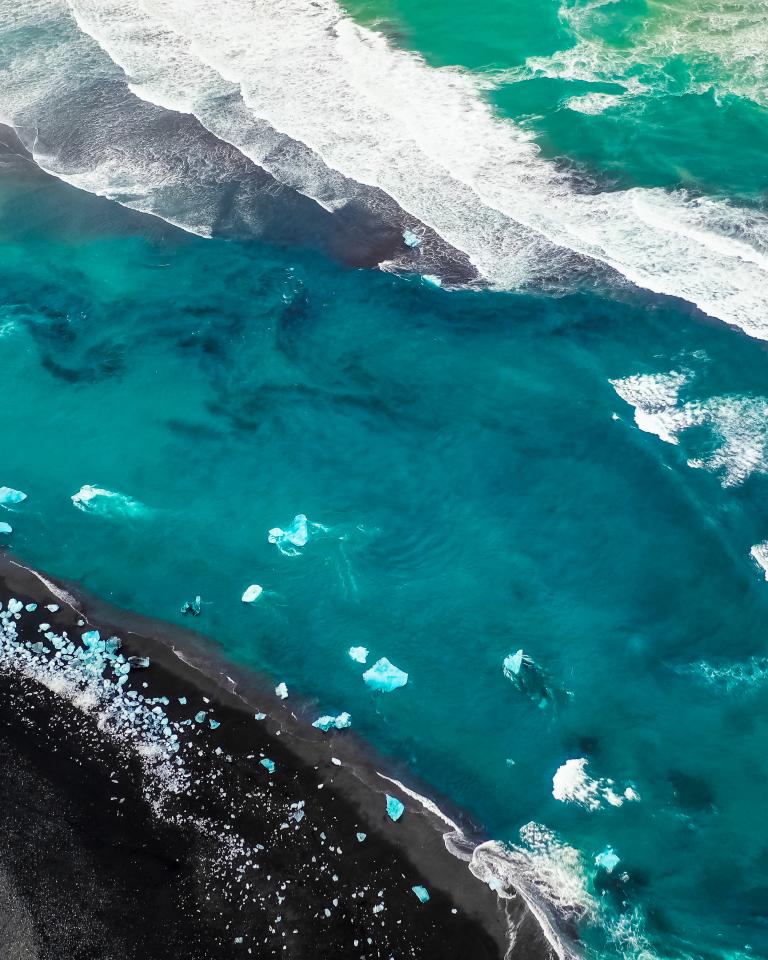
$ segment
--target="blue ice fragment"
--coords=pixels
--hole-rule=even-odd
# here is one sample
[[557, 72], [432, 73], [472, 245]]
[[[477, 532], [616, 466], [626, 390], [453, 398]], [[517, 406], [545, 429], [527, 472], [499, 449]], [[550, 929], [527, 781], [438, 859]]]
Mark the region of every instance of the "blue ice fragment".
[[387, 793], [386, 798], [386, 807], [387, 813], [391, 820], [396, 822], [402, 815], [405, 809], [401, 801]]
[[13, 530], [12, 526], [6, 522], [0, 522], [0, 534], [12, 534]]
[[390, 692], [405, 685], [408, 681], [408, 674], [396, 667], [386, 658], [381, 658], [363, 674], [363, 678], [368, 687], [374, 690], [385, 692]]
[[25, 610], [29, 612], [34, 612], [37, 608], [38, 607], [37, 603], [29, 603], [25, 605]]
[[187, 704], [187, 698], [185, 697], [179, 697], [178, 700], [179, 704], [183, 706]]
[[275, 769], [275, 762], [268, 758], [265, 758], [260, 761], [261, 766], [262, 764], [270, 774], [274, 773]]
[[595, 861], [596, 865], [604, 869], [610, 874], [620, 861], [620, 858], [617, 856], [612, 847], [608, 846], [605, 850], [596, 856]]
[[510, 758], [507, 758], [505, 762], [508, 767], [512, 767], [515, 766], [515, 760]]
[[21, 491], [5, 486], [0, 486], [0, 505], [7, 507], [21, 502], [27, 498], [27, 494]]
[[279, 550], [286, 555], [294, 556], [298, 554], [299, 550], [307, 544], [309, 537], [309, 527], [306, 515], [300, 514], [295, 516], [292, 524], [285, 530], [279, 527], [271, 528], [268, 533], [268, 542], [277, 545]]
[[362, 646], [358, 646], [356, 647], [350, 647], [348, 653], [353, 660], [360, 663], [365, 663], [369, 653], [368, 649]]
[[358, 842], [362, 842], [366, 839], [367, 835], [366, 833], [362, 832], [357, 832], [356, 835]]
[[411, 889], [421, 902], [424, 903], [428, 902], [430, 898], [430, 895], [428, 891], [424, 886], [420, 885], [414, 885]]
[[215, 719], [209, 718], [209, 724], [211, 729], [213, 730], [217, 729], [220, 725], [220, 722], [216, 721]]
[[201, 598], [198, 594], [193, 601], [185, 601], [182, 606], [180, 611], [182, 615], [200, 616], [201, 610]]
[[8, 601], [7, 609], [10, 614], [16, 614], [21, 612], [23, 608], [23, 603], [15, 598], [13, 598]]
[[262, 720], [266, 719], [266, 714], [261, 712], [259, 712], [255, 714], [255, 719], [258, 720]]
[[520, 648], [515, 654], [506, 656], [503, 662], [503, 674], [509, 679], [511, 679], [519, 674], [523, 663], [524, 653]]
[[313, 722], [312, 726], [326, 732], [333, 728], [338, 729], [344, 729], [351, 726], [351, 714], [344, 712], [336, 716], [328, 715], [324, 715]]
[[411, 248], [418, 247], [422, 241], [421, 237], [413, 231], [406, 229], [402, 235], [405, 245]]
[[195, 716], [195, 722], [199, 724], [203, 724], [206, 718], [206, 714], [205, 711], [199, 711]]

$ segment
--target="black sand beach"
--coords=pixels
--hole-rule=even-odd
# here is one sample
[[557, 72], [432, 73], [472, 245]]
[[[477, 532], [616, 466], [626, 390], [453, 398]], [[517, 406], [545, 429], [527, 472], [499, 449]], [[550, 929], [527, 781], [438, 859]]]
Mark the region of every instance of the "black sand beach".
[[[120, 637], [124, 656], [149, 656], [150, 668], [132, 671], [125, 688], [163, 718], [160, 724], [180, 731], [176, 766], [159, 765], [146, 743], [122, 743], [105, 714], [87, 701], [73, 705], [71, 685], [65, 696], [5, 665], [0, 675], [0, 751], [4, 773], [0, 797], [0, 955], [11, 960], [99, 960], [230, 957], [373, 958], [537, 958], [551, 951], [535, 920], [520, 898], [502, 901], [445, 848], [443, 835], [452, 828], [388, 778], [407, 779], [380, 761], [348, 730], [325, 734], [313, 729], [292, 697], [282, 703], [259, 677], [235, 677], [228, 665], [214, 662], [197, 635], [113, 609], [3, 557], [0, 561], [0, 596], [5, 612], [12, 597], [39, 609], [17, 615], [18, 643], [39, 643], [41, 621], [76, 643], [86, 629]], [[385, 815], [387, 792], [404, 802], [405, 814], [395, 824]], [[426, 886], [430, 900], [422, 904], [411, 887]], [[276, 764], [271, 776], [259, 761], [266, 757]], [[512, 949], [507, 941], [510, 923], [517, 930]], [[168, 769], [183, 771], [181, 785]]]

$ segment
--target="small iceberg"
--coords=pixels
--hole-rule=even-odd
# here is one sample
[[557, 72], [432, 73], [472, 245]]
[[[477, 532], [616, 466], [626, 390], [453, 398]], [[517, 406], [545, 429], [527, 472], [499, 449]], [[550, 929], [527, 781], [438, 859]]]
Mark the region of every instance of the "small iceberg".
[[276, 545], [282, 554], [288, 556], [297, 556], [302, 548], [308, 543], [312, 530], [327, 531], [328, 528], [318, 523], [309, 522], [305, 514], [300, 514], [295, 516], [291, 525], [286, 530], [276, 526], [268, 531], [268, 542]]
[[368, 649], [361, 646], [350, 647], [348, 653], [349, 657], [355, 661], [362, 664], [366, 663], [369, 653]]
[[19, 490], [5, 486], [0, 486], [0, 505], [7, 507], [17, 504], [27, 499], [27, 494]]
[[325, 732], [327, 732], [332, 729], [343, 729], [351, 727], [351, 715], [347, 712], [343, 712], [336, 716], [326, 715], [322, 716], [312, 723], [312, 726]]
[[363, 674], [363, 679], [369, 688], [377, 691], [390, 692], [407, 684], [408, 680], [408, 674], [392, 664], [387, 658], [381, 658]]
[[286, 699], [288, 696], [288, 689], [285, 683], [281, 682], [276, 686], [275, 690], [275, 694], [281, 699]]
[[78, 492], [71, 497], [73, 505], [81, 511], [104, 517], [131, 516], [136, 516], [145, 512], [146, 508], [142, 504], [130, 497], [123, 494], [93, 485], [87, 484], [82, 486]]
[[275, 762], [268, 758], [264, 758], [259, 763], [267, 770], [269, 774], [273, 774], [276, 767]]
[[388, 794], [386, 796], [386, 812], [390, 819], [394, 822], [398, 821], [404, 813], [404, 806], [400, 800]]
[[199, 616], [201, 613], [201, 596], [197, 595], [193, 601], [185, 601], [180, 609], [181, 614], [184, 615]]
[[420, 901], [422, 903], [427, 903], [430, 899], [430, 895], [428, 891], [424, 886], [420, 885], [414, 885], [411, 889]]
[[12, 534], [12, 526], [6, 522], [0, 522], [0, 534]]
[[366, 839], [367, 835], [366, 833], [362, 832], [357, 832], [356, 835], [357, 840], [361, 843]]
[[257, 584], [250, 584], [244, 592], [241, 599], [243, 603], [250, 604], [255, 602], [263, 593], [263, 588]]
[[519, 649], [515, 654], [506, 656], [503, 662], [503, 672], [507, 679], [512, 679], [519, 675], [522, 666], [524, 654], [523, 650]]
[[606, 870], [608, 873], [612, 873], [613, 869], [619, 864], [620, 859], [616, 854], [612, 847], [608, 846], [607, 848], [595, 857], [595, 865]]

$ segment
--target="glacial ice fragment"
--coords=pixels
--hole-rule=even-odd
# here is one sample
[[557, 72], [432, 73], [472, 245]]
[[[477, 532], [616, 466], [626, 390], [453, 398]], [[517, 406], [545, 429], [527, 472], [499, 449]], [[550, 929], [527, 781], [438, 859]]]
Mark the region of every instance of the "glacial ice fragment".
[[12, 534], [12, 526], [6, 522], [0, 522], [0, 534]]
[[286, 699], [288, 696], [288, 689], [285, 683], [281, 682], [276, 686], [275, 690], [275, 694], [281, 699]]
[[203, 724], [206, 718], [206, 714], [205, 711], [199, 711], [195, 716], [195, 722], [199, 724]]
[[620, 861], [620, 859], [616, 854], [611, 846], [608, 846], [607, 848], [595, 857], [595, 865], [604, 869], [610, 874]]
[[408, 680], [408, 674], [393, 665], [385, 656], [379, 660], [362, 675], [367, 686], [375, 691], [390, 692], [407, 684]]
[[253, 603], [263, 594], [263, 588], [257, 584], [252, 584], [245, 590], [241, 598], [243, 603]]
[[425, 903], [429, 901], [430, 895], [428, 891], [424, 886], [420, 885], [414, 885], [411, 889], [420, 901], [421, 903]]
[[25, 610], [29, 612], [34, 612], [37, 608], [38, 607], [37, 603], [29, 603], [25, 605]]
[[50, 612], [58, 612], [60, 608], [61, 607], [57, 604], [49, 604], [44, 608]]
[[421, 244], [422, 238], [416, 233], [408, 229], [406, 229], [402, 234], [403, 240], [406, 246], [410, 248], [416, 248]]
[[263, 758], [260, 763], [270, 774], [274, 773], [275, 769], [275, 762], [268, 758]]
[[143, 504], [124, 494], [89, 484], [84, 484], [71, 498], [73, 505], [81, 511], [105, 517], [126, 516], [135, 516], [144, 513], [146, 509]]
[[362, 842], [366, 839], [367, 835], [366, 833], [362, 832], [357, 832], [356, 835], [358, 842]]
[[503, 674], [509, 679], [519, 675], [523, 660], [524, 652], [520, 648], [515, 654], [506, 656], [503, 662]]
[[200, 616], [201, 610], [201, 596], [197, 595], [193, 601], [185, 601], [182, 606], [180, 611], [182, 615]]
[[0, 505], [7, 507], [22, 502], [27, 498], [27, 494], [21, 491], [5, 486], [0, 486]]
[[86, 646], [92, 646], [100, 641], [100, 632], [96, 630], [84, 632], [81, 637], [83, 642]]
[[356, 647], [350, 647], [348, 653], [351, 659], [359, 663], [365, 663], [369, 654], [368, 649], [362, 646], [358, 646]]
[[256, 720], [262, 720], [266, 719], [266, 714], [261, 712], [259, 712], [254, 715]]
[[271, 528], [268, 533], [268, 542], [276, 545], [282, 554], [289, 556], [297, 556], [302, 548], [308, 543], [312, 530], [327, 531], [328, 528], [321, 524], [310, 522], [303, 513], [295, 516], [291, 525], [285, 530], [279, 527]]
[[8, 602], [7, 609], [9, 613], [14, 615], [21, 612], [23, 608], [23, 603], [15, 598], [11, 598]]
[[212, 718], [209, 718], [209, 723], [211, 730], [215, 730], [220, 726], [220, 722]]
[[386, 796], [386, 809], [388, 815], [392, 821], [398, 821], [404, 812], [404, 806], [400, 800], [388, 794]]
[[323, 715], [311, 724], [312, 726], [326, 732], [333, 728], [338, 729], [344, 729], [351, 726], [351, 714], [344, 712], [336, 716], [328, 715]]

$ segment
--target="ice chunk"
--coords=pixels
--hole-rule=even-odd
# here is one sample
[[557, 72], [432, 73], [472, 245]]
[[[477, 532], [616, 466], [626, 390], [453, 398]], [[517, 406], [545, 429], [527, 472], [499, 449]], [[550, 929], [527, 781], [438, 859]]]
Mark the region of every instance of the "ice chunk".
[[275, 694], [281, 699], [286, 699], [288, 696], [288, 689], [285, 683], [281, 682], [276, 686], [275, 690]]
[[506, 656], [503, 662], [503, 674], [509, 679], [519, 675], [523, 661], [524, 653], [520, 648], [515, 654]]
[[263, 588], [257, 584], [252, 584], [245, 590], [241, 598], [243, 603], [253, 603], [263, 594]]
[[411, 248], [416, 248], [421, 244], [422, 238], [416, 233], [406, 228], [402, 235], [405, 245]]
[[100, 632], [97, 630], [93, 630], [91, 631], [87, 631], [82, 634], [82, 641], [86, 646], [90, 646], [99, 642], [100, 638]]
[[337, 716], [327, 715], [322, 716], [313, 722], [312, 726], [326, 732], [333, 728], [338, 729], [343, 729], [351, 726], [351, 714], [344, 712]]
[[220, 722], [212, 718], [209, 718], [209, 723], [211, 730], [215, 730], [220, 726]]
[[22, 502], [27, 498], [27, 494], [21, 491], [5, 486], [0, 486], [0, 505], [7, 507]]
[[201, 610], [201, 596], [197, 595], [193, 601], [185, 601], [182, 606], [180, 611], [182, 615], [200, 616]]
[[37, 603], [30, 603], [26, 604], [25, 609], [29, 612], [34, 612], [37, 608], [38, 607]]
[[400, 800], [388, 794], [386, 796], [386, 809], [388, 815], [392, 821], [398, 821], [404, 812], [404, 806]]
[[267, 758], [263, 758], [260, 763], [270, 774], [274, 773], [276, 765], [271, 759]]
[[420, 885], [415, 885], [411, 888], [413, 892], [422, 903], [428, 902], [430, 898], [430, 895], [428, 891], [424, 886]]
[[612, 847], [608, 846], [607, 848], [595, 857], [595, 865], [604, 869], [610, 874], [620, 861], [620, 858], [617, 856]]
[[205, 722], [206, 716], [205, 711], [199, 711], [194, 718], [196, 723], [201, 724]]
[[11, 525], [6, 522], [0, 522], [0, 534], [11, 534], [13, 531]]
[[90, 484], [86, 484], [75, 494], [71, 498], [73, 505], [81, 511], [105, 517], [124, 516], [136, 516], [144, 513], [146, 509], [143, 504], [126, 495]]
[[255, 719], [258, 720], [262, 720], [266, 719], [266, 714], [261, 712], [255, 714]]
[[368, 649], [359, 645], [358, 647], [350, 647], [348, 653], [353, 660], [359, 663], [365, 663], [369, 654]]
[[179, 704], [183, 706], [187, 704], [187, 698], [185, 697], [179, 697], [178, 700]]
[[366, 839], [367, 835], [366, 833], [362, 832], [357, 832], [356, 835], [358, 842], [362, 842]]
[[280, 552], [288, 556], [296, 556], [308, 542], [312, 530], [328, 530], [322, 524], [309, 522], [305, 514], [300, 514], [295, 516], [291, 525], [285, 530], [279, 527], [271, 528], [268, 533], [268, 542], [277, 545]]
[[386, 658], [381, 658], [363, 674], [363, 678], [368, 687], [374, 690], [385, 692], [390, 692], [407, 684], [408, 680], [408, 674], [396, 667]]
[[8, 601], [7, 609], [9, 613], [13, 614], [20, 613], [23, 608], [23, 602], [13, 598]]

